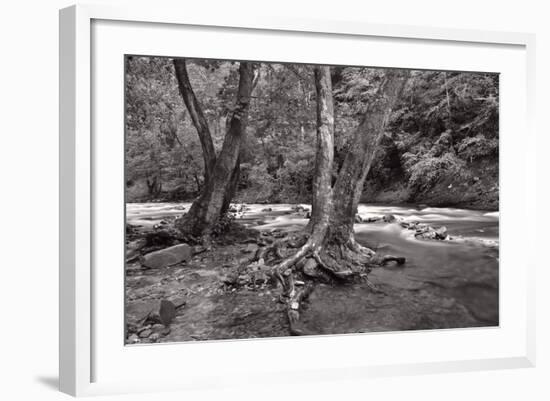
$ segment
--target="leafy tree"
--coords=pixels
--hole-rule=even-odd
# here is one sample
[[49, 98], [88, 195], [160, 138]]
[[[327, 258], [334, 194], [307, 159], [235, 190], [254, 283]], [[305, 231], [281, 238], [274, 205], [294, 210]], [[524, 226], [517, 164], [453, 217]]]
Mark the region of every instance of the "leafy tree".
[[[450, 184], [464, 188], [474, 185], [475, 191], [492, 201], [498, 201], [498, 186], [491, 191], [498, 176], [498, 74], [428, 71], [411, 71], [409, 80], [392, 112], [369, 171], [361, 197], [363, 201], [373, 200], [386, 191], [393, 190], [396, 195], [387, 199], [394, 202], [461, 201], [461, 193], [437, 200], [437, 194], [452, 194], [447, 188]], [[208, 154], [210, 166], [221, 150], [235, 104], [239, 80], [238, 62], [187, 59], [187, 78], [201, 109], [211, 140], [210, 151], [205, 151], [191, 114], [181, 95], [173, 64], [170, 59], [154, 57], [133, 57], [127, 60], [127, 191], [129, 200], [191, 200], [201, 193], [209, 172], [205, 168], [204, 154]], [[251, 96], [246, 141], [240, 145], [238, 169], [234, 174], [234, 199], [246, 202], [311, 202], [315, 161], [316, 115], [316, 97], [312, 66], [274, 63], [259, 63], [254, 80], [254, 92]], [[331, 80], [334, 102], [334, 158], [332, 180], [334, 184], [348, 152], [352, 137], [368, 109], [370, 100], [389, 71], [383, 68], [331, 67]], [[479, 176], [486, 178], [473, 182]]]
[[189, 211], [177, 224], [178, 228], [184, 233], [189, 233], [196, 236], [201, 235], [209, 236], [213, 231], [217, 222], [224, 214], [234, 193], [238, 179], [239, 170], [241, 145], [246, 139], [246, 129], [250, 104], [250, 97], [254, 86], [255, 64], [247, 62], [241, 62], [239, 66], [239, 84], [235, 103], [231, 108], [231, 116], [221, 149], [218, 155], [214, 155], [214, 148], [210, 131], [205, 115], [190, 83], [185, 59], [175, 59], [174, 64], [180, 92], [188, 109], [202, 145], [205, 167], [205, 185], [199, 198], [194, 201]]

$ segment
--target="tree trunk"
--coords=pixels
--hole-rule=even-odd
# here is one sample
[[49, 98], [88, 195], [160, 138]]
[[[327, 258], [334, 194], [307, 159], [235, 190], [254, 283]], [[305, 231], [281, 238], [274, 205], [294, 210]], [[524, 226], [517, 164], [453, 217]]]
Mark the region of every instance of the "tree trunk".
[[304, 245], [293, 255], [285, 259], [274, 267], [274, 272], [284, 287], [289, 299], [289, 306], [288, 313], [292, 331], [294, 330], [293, 326], [297, 321], [299, 317], [298, 309], [293, 306], [296, 300], [303, 297], [301, 293], [295, 291], [292, 278], [288, 284], [280, 275], [303, 259], [312, 255], [318, 255], [324, 244], [327, 233], [332, 202], [331, 174], [333, 161], [334, 123], [332, 89], [330, 77], [330, 67], [316, 66], [314, 71], [317, 96], [317, 123], [316, 156], [314, 182], [314, 191], [312, 215], [308, 226], [310, 235]]
[[334, 151], [334, 112], [330, 71], [330, 67], [315, 67], [314, 71], [317, 100], [317, 136], [316, 155], [313, 182], [312, 212], [308, 230], [318, 229], [316, 226], [322, 225], [327, 226], [332, 207], [332, 192], [331, 179]]
[[293, 238], [281, 240], [270, 247], [264, 254], [273, 253], [277, 255], [277, 261], [273, 268], [273, 274], [283, 286], [283, 292], [281, 300], [285, 300], [291, 335], [307, 334], [307, 331], [300, 327], [299, 322], [303, 302], [309, 295], [313, 287], [310, 283], [295, 287], [295, 276], [303, 280], [307, 278], [328, 279], [339, 281], [358, 279], [364, 280], [373, 291], [380, 291], [369, 282], [367, 277], [370, 267], [383, 264], [389, 261], [396, 261], [400, 264], [404, 263], [404, 259], [393, 256], [375, 257], [373, 251], [356, 243], [353, 236], [353, 224], [364, 182], [387, 124], [393, 105], [404, 87], [408, 74], [394, 70], [388, 71], [377, 92], [373, 97], [363, 120], [357, 129], [350, 143], [349, 149], [333, 189], [334, 117], [330, 67], [317, 66], [314, 70], [317, 99], [317, 133], [315, 171], [313, 181], [312, 215], [304, 234], [305, 241], [301, 247], [289, 256], [282, 258], [281, 246], [294, 249], [296, 243]]
[[148, 177], [146, 180], [146, 184], [148, 189], [148, 194], [150, 198], [155, 198], [159, 196], [161, 194], [162, 190], [162, 181], [156, 176], [155, 175], [151, 181]]
[[225, 194], [220, 214], [222, 216], [228, 212], [231, 201], [235, 195], [237, 190], [237, 186], [239, 181], [240, 175], [240, 156], [237, 160], [235, 167], [231, 176], [229, 185]]
[[362, 121], [355, 132], [334, 187], [334, 207], [330, 218], [331, 234], [331, 239], [340, 244], [347, 244], [351, 239], [353, 243], [353, 225], [359, 201], [362, 193], [365, 180], [374, 159], [376, 151], [383, 136], [393, 107], [404, 87], [408, 74], [398, 70], [388, 70], [382, 83], [374, 98], [370, 103], [367, 111]]
[[205, 234], [209, 235], [212, 229], [219, 218], [224, 205], [227, 201], [227, 197], [231, 190], [231, 177], [235, 172], [241, 147], [246, 135], [246, 128], [251, 94], [253, 86], [254, 71], [255, 67], [252, 63], [242, 62], [239, 68], [239, 84], [236, 103], [224, 141], [221, 151], [215, 162], [210, 179], [205, 184], [201, 195], [192, 205], [188, 213], [178, 222], [178, 226], [181, 231], [190, 233], [197, 236]]
[[208, 182], [211, 176], [216, 160], [216, 155], [209, 127], [201, 106], [192, 88], [189, 78], [185, 59], [175, 59], [173, 60], [180, 93], [183, 99], [194, 126], [198, 134], [202, 149], [204, 162], [204, 181]]
[[[393, 105], [404, 87], [406, 76], [401, 72], [393, 70], [389, 71], [369, 107], [364, 119], [355, 133], [333, 190], [331, 186], [333, 158], [333, 132], [334, 120], [330, 71], [329, 67], [315, 67], [315, 80], [317, 92], [317, 146], [311, 219], [306, 231], [308, 238], [304, 245], [291, 256], [284, 259], [274, 266], [274, 274], [282, 284], [287, 301], [287, 312], [291, 333], [297, 335], [306, 334], [299, 326], [301, 304], [311, 290], [311, 285], [301, 289], [295, 289], [292, 268], [297, 267], [303, 277], [331, 277], [336, 280], [348, 280], [361, 276], [369, 283], [366, 277], [368, 266], [375, 264], [373, 258], [374, 252], [356, 243], [353, 236], [353, 224], [364, 181], [374, 158], [375, 152], [386, 127]], [[404, 259], [391, 256], [380, 261], [398, 260], [402, 264]]]
[[[332, 189], [331, 185], [334, 145], [334, 114], [330, 67], [316, 66], [314, 70], [317, 99], [317, 116], [316, 155], [313, 186], [312, 214], [307, 230], [309, 235], [307, 241], [298, 251], [275, 266], [274, 273], [281, 283], [287, 298], [287, 314], [289, 321], [291, 334], [298, 335], [305, 333], [298, 326], [300, 315], [300, 304], [309, 294], [312, 287], [307, 287], [299, 289], [295, 289], [293, 275], [288, 270], [306, 258], [316, 264], [320, 261], [320, 253], [324, 247], [329, 227], [329, 220], [332, 208]], [[286, 280], [282, 277], [282, 273], [286, 276]]]

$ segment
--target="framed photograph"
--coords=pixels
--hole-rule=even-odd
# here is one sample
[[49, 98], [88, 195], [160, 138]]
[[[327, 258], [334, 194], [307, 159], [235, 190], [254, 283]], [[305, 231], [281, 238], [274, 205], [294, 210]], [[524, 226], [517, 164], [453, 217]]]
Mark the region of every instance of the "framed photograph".
[[197, 15], [138, 8], [115, 9], [103, 6], [74, 6], [60, 11], [60, 389], [72, 395], [85, 395], [235, 386], [243, 375], [257, 382], [318, 380], [535, 366], [533, 254], [526, 231], [534, 230], [535, 158], [533, 129], [534, 37], [528, 34], [459, 30], [254, 16]]

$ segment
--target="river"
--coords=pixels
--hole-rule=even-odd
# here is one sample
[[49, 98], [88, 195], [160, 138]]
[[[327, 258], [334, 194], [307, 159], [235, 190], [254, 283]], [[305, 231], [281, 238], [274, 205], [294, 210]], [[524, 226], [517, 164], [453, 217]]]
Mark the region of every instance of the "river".
[[[386, 294], [374, 294], [363, 285], [355, 285], [351, 287], [320, 285], [312, 294], [309, 308], [303, 314], [304, 324], [317, 333], [335, 333], [486, 326], [499, 325], [498, 259], [499, 255], [499, 213], [464, 209], [431, 207], [420, 205], [373, 205], [361, 204], [357, 213], [364, 219], [391, 214], [401, 221], [426, 223], [431, 226], [445, 225], [452, 240], [436, 241], [419, 240], [414, 238], [414, 232], [406, 229], [395, 223], [360, 223], [355, 225], [356, 240], [382, 254], [389, 254], [406, 257], [405, 266], [391, 266], [374, 269], [369, 276], [370, 282], [385, 289]], [[290, 212], [295, 205], [283, 204], [246, 204], [242, 211], [236, 214], [237, 221], [257, 230], [298, 230], [308, 222], [302, 215]], [[151, 226], [159, 223], [163, 218], [180, 215], [189, 209], [190, 204], [156, 203], [127, 204], [127, 222], [135, 225]]]

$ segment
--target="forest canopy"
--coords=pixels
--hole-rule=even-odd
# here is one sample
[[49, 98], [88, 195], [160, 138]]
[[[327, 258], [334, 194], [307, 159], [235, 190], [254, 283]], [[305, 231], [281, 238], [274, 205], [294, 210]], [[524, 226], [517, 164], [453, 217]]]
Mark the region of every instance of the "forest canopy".
[[[400, 203], [410, 202], [494, 209], [498, 208], [498, 113], [499, 97], [498, 74], [465, 72], [425, 71], [410, 71], [410, 76], [393, 109], [364, 185], [360, 201]], [[247, 136], [240, 149], [240, 169], [234, 201], [253, 203], [310, 203], [315, 163], [316, 113], [316, 92], [312, 65], [269, 63], [257, 63], [248, 113]], [[128, 201], [190, 201], [200, 194], [204, 186], [205, 174], [201, 142], [180, 92], [172, 58], [126, 56], [126, 181]], [[331, 71], [332, 91], [334, 102], [334, 178], [338, 174], [348, 150], [350, 138], [367, 110], [369, 102], [388, 70], [379, 68], [332, 66]], [[208, 125], [216, 155], [220, 152], [235, 106], [239, 80], [239, 62], [189, 59], [186, 64], [190, 82]]]

